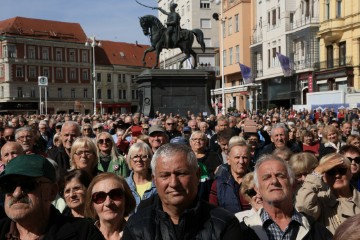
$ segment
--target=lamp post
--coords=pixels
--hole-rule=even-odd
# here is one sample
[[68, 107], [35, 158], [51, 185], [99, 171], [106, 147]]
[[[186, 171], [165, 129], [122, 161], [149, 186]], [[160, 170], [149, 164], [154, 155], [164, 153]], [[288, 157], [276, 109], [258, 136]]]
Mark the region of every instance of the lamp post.
[[95, 55], [95, 47], [98, 46], [100, 47], [101, 46], [101, 42], [96, 40], [94, 35], [93, 37], [88, 38], [85, 43], [85, 46], [91, 46], [92, 48], [92, 52], [91, 50], [92, 56], [92, 71], [93, 89], [93, 97], [94, 103], [93, 101], [94, 109], [94, 114], [95, 116], [97, 112], [96, 105], [96, 72]]
[[102, 101], [98, 102], [100, 103], [100, 114], [102, 115], [103, 114], [102, 105]]
[[[226, 104], [225, 95], [225, 88], [224, 69], [224, 35], [223, 30], [225, 22], [225, 18], [223, 16], [223, 0], [217, 0], [216, 3], [218, 6], [220, 3], [221, 15], [221, 19], [220, 17], [221, 23], [220, 35], [221, 41], [220, 54], [221, 68], [221, 72], [222, 90], [222, 114], [225, 115]], [[214, 12], [213, 17], [214, 19], [218, 21], [219, 19], [219, 15], [215, 13]]]

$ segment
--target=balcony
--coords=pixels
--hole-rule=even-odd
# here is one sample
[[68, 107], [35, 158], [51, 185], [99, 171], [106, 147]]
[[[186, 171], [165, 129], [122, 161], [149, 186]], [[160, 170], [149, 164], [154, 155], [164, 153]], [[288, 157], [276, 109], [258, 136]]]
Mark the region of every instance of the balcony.
[[314, 68], [320, 70], [330, 69], [342, 67], [347, 67], [352, 66], [352, 56], [341, 59], [333, 59], [333, 61], [327, 61], [317, 62], [314, 64]]
[[298, 60], [294, 61], [294, 70], [301, 70], [306, 69], [313, 68], [313, 64], [314, 65], [312, 61], [304, 60]]
[[256, 30], [253, 35], [252, 35], [250, 40], [250, 44], [255, 44], [263, 41], [263, 38], [262, 33], [263, 32], [259, 31]]
[[258, 78], [263, 76], [263, 70], [261, 69], [257, 69], [255, 72], [255, 78]]
[[319, 25], [319, 18], [303, 17], [291, 23], [287, 23], [286, 26], [286, 31], [290, 31], [293, 30], [306, 26], [313, 24], [314, 25]]

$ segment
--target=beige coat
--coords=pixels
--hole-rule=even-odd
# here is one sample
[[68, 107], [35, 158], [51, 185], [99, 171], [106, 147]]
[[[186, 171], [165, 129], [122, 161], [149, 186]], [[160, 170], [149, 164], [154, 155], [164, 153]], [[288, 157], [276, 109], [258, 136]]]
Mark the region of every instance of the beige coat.
[[344, 198], [336, 198], [329, 188], [324, 184], [320, 178], [309, 174], [305, 179], [303, 186], [299, 190], [296, 196], [296, 207], [299, 212], [303, 212], [313, 217], [325, 226], [334, 234], [337, 227], [349, 217], [360, 213], [360, 196], [359, 192], [355, 189], [353, 189], [353, 197], [348, 199]]

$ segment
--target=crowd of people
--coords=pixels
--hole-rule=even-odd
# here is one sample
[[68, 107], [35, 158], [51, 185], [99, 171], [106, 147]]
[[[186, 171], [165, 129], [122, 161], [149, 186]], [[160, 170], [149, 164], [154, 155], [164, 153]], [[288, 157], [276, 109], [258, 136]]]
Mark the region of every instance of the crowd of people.
[[232, 112], [228, 114], [208, 115], [189, 113], [185, 115], [156, 113], [151, 118], [142, 114], [104, 114], [95, 116], [75, 114], [0, 116], [1, 173], [0, 178], [0, 239], [56, 239], [111, 239], [324, 239], [360, 239], [360, 233], [346, 234], [348, 230], [360, 221], [360, 111], [356, 109], [317, 109], [313, 111], [276, 108], [261, 112]]

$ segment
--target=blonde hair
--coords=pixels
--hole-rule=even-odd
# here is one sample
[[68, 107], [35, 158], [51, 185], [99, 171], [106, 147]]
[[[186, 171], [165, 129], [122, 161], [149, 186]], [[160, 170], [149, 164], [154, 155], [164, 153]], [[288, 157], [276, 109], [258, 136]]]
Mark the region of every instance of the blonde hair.
[[75, 140], [71, 148], [70, 155], [70, 164], [72, 169], [76, 169], [78, 167], [76, 166], [75, 165], [74, 160], [73, 158], [77, 149], [81, 148], [82, 147], [88, 147], [91, 152], [93, 153], [94, 157], [93, 168], [95, 169], [97, 165], [98, 159], [97, 154], [97, 150], [96, 146], [94, 142], [91, 138], [85, 137], [80, 137]]
[[249, 203], [251, 200], [251, 199], [246, 193], [246, 191], [252, 188], [254, 188], [255, 185], [254, 180], [254, 172], [249, 172], [251, 173], [247, 173], [242, 179], [242, 181], [240, 189], [240, 193]]
[[303, 153], [298, 153], [291, 156], [289, 162], [289, 164], [293, 170], [296, 176], [297, 173], [298, 174], [306, 172], [309, 173], [313, 170], [318, 166], [318, 161], [314, 154], [306, 152], [301, 152]]

